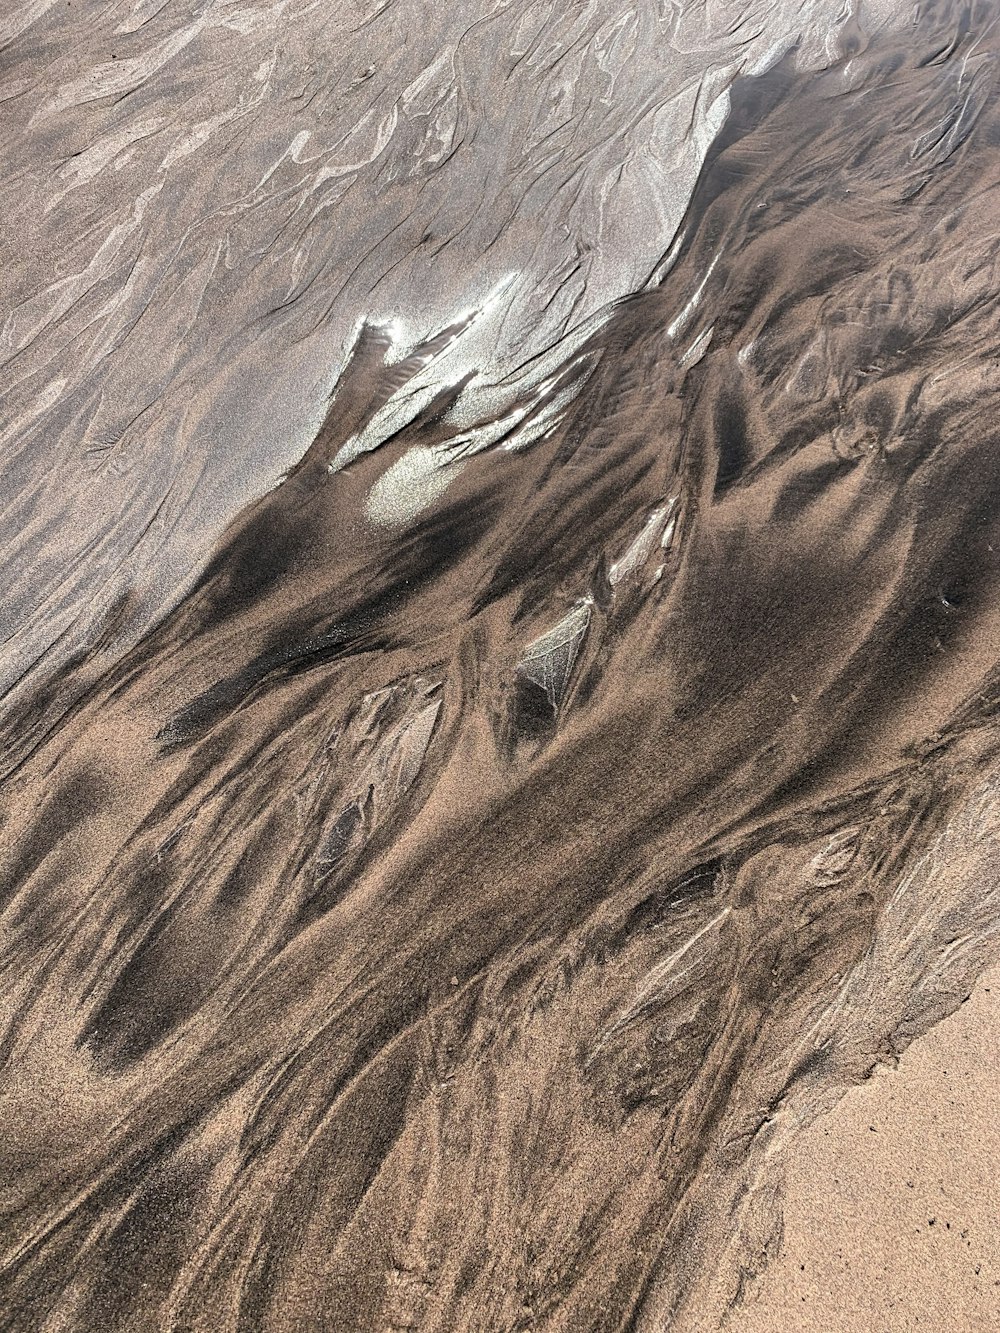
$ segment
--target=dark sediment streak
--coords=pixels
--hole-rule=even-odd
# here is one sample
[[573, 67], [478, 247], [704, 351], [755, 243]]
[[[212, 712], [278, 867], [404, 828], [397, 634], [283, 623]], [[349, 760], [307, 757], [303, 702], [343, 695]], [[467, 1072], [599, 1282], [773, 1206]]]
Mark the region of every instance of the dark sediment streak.
[[[135, 647], [119, 650], [128, 605], [92, 648], [4, 722], [3, 870], [2, 1328], [612, 1330], [684, 1327], [734, 1301], [776, 1228], [779, 1149], [800, 1125], [961, 1001], [992, 950], [997, 925], [1000, 479], [997, 342], [1000, 132], [994, 31], [986, 8], [935, 7], [901, 44], [886, 36], [819, 76], [780, 66], [735, 88], [731, 116], [698, 181], [677, 260], [659, 285], [627, 300], [526, 410], [572, 387], [576, 396], [558, 425], [520, 450], [470, 449], [453, 385], [375, 450], [334, 460], [437, 348], [390, 367], [385, 333], [363, 329], [316, 442], [290, 475], [232, 525], [193, 592]], [[372, 510], [368, 496], [412, 449], [433, 449], [447, 486], [419, 504], [390, 486], [402, 516]]]

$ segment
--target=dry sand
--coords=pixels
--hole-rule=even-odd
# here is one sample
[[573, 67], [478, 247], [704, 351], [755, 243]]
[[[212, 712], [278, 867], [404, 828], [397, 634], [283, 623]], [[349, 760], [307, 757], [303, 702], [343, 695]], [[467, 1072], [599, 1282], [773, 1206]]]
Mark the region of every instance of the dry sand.
[[986, 972], [967, 1003], [906, 1051], [895, 1070], [881, 1065], [869, 1081], [848, 1093], [834, 1111], [820, 1118], [802, 1134], [788, 1164], [784, 1235], [779, 1255], [748, 1290], [746, 1305], [725, 1322], [726, 1333], [992, 1333], [1000, 1327], [1000, 1199], [997, 1176], [1000, 1145], [1000, 968]]

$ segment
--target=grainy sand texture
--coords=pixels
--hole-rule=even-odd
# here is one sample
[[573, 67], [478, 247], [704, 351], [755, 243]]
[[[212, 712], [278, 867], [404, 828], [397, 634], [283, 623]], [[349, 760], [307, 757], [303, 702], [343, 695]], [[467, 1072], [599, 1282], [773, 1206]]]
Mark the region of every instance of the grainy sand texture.
[[538, 0], [17, 0], [0, 13], [0, 551], [0, 1333], [909, 1333], [1000, 1329], [995, 1132], [1000, 883], [1000, 10], [992, 3]]
[[723, 1325], [729, 1333], [804, 1333], [817, 1327], [850, 1330], [990, 1329], [996, 1326], [1000, 1287], [1000, 1251], [996, 1223], [996, 1164], [1000, 1151], [996, 1110], [1000, 1087], [1000, 971], [986, 972], [967, 1004], [906, 1050], [895, 1072], [881, 1066], [873, 1079], [848, 1093], [836, 1109], [801, 1134], [788, 1164], [783, 1204], [784, 1232], [778, 1256], [762, 1272], [757, 1288]]

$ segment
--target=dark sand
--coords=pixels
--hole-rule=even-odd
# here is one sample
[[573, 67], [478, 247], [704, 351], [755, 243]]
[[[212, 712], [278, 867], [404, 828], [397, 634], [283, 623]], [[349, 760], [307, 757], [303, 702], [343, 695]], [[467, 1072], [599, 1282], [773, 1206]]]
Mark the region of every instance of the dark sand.
[[[590, 325], [563, 320], [545, 357], [526, 332], [520, 370], [501, 370], [480, 340], [494, 307], [467, 293], [409, 347], [366, 306], [311, 441], [235, 496], [185, 426], [201, 399], [179, 388], [176, 473], [156, 450], [121, 465], [140, 499], [123, 529], [92, 514], [56, 472], [34, 488], [46, 433], [26, 444], [4, 494], [14, 569], [38, 568], [58, 586], [13, 633], [16, 650], [51, 639], [5, 701], [2, 732], [0, 982], [0, 1330], [370, 1331], [628, 1333], [711, 1328], [752, 1295], [768, 1256], [782, 1263], [782, 1187], [807, 1162], [826, 1211], [841, 1197], [815, 1144], [827, 1111], [959, 1006], [996, 956], [1000, 915], [1000, 310], [1000, 34], [993, 5], [921, 4], [916, 23], [870, 35], [846, 18], [823, 61], [803, 51], [731, 86], [728, 118], [708, 151], [677, 240]], [[165, 552], [155, 594], [138, 555], [133, 581], [116, 580], [157, 485], [158, 467], [199, 500], [186, 585]], [[255, 375], [218, 383], [264, 413], [282, 369], [261, 342]], [[359, 247], [345, 217], [342, 240], [300, 293], [319, 302]], [[810, 1328], [853, 1327], [821, 1275]], [[240, 287], [225, 301], [192, 300], [225, 328], [238, 319]], [[912, 1249], [914, 1290], [935, 1284], [935, 1249]], [[105, 534], [80, 555], [71, 509]], [[955, 1332], [994, 1316], [986, 1288]], [[92, 586], [94, 606], [78, 625], [71, 590]], [[201, 566], [199, 540], [234, 514]], [[544, 173], [573, 161], [564, 142]]]

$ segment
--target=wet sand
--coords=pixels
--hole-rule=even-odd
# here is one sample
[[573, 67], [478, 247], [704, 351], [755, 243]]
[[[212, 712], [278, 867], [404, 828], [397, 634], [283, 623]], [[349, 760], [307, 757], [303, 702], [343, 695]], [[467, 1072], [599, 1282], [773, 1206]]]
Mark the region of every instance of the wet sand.
[[[87, 267], [27, 295], [38, 256], [22, 261], [7, 323], [9, 466], [2, 499], [10, 584], [0, 754], [0, 1330], [206, 1330], [646, 1331], [715, 1328], [736, 1317], [780, 1243], [786, 1170], [794, 1236], [796, 1164], [818, 1179], [830, 1164], [811, 1144], [835, 1106], [848, 1144], [850, 1097], [960, 1006], [997, 955], [1000, 920], [1000, 309], [1000, 31], [993, 6], [940, 2], [885, 21], [733, 8], [656, 17], [663, 68], [618, 13], [501, 10], [474, 22], [436, 15], [408, 44], [393, 6], [339, 13], [134, 8], [113, 31], [130, 54], [74, 74], [48, 7], [1, 41], [14, 130], [38, 151], [25, 172], [51, 248], [122, 170], [129, 217]], [[101, 134], [56, 169], [100, 184], [71, 204], [44, 173], [93, 115]], [[184, 137], [160, 141], [159, 106], [185, 72]], [[817, 1285], [814, 1327], [835, 1328], [833, 1273]], [[243, 91], [233, 100], [227, 51], [246, 39]], [[913, 1283], [934, 1286], [934, 1257], [913, 1249]], [[224, 95], [239, 126], [201, 103]], [[828, 1206], [842, 1186], [816, 1180]]]

